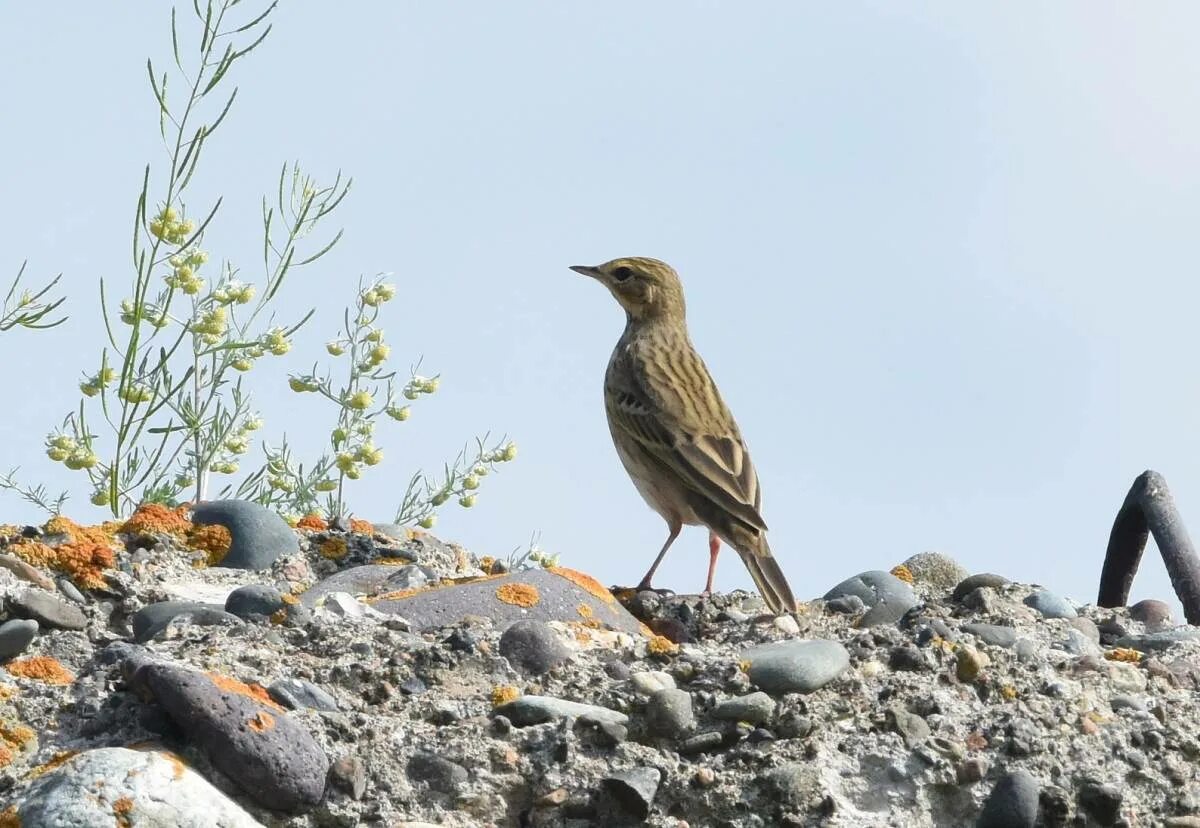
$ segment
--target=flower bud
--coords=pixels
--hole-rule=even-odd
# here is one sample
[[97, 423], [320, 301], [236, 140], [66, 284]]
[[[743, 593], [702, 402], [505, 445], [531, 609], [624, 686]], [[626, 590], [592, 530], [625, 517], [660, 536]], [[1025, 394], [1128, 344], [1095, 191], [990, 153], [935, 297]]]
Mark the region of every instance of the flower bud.
[[388, 357], [390, 353], [390, 347], [385, 344], [376, 344], [369, 354], [370, 360], [375, 364], [383, 363]]
[[465, 477], [462, 481], [463, 488], [467, 490], [473, 490], [478, 489], [479, 485], [478, 477], [472, 474]]
[[326, 478], [314, 484], [313, 488], [317, 491], [322, 492], [330, 492], [336, 490], [338, 486], [337, 482], [331, 479]]
[[291, 390], [298, 393], [302, 393], [310, 391], [309, 384], [307, 380], [303, 378], [302, 377], [289, 377], [288, 383]]
[[411, 407], [406, 405], [401, 407], [392, 406], [387, 408], [386, 411], [387, 415], [393, 419], [402, 422], [408, 420], [411, 415]]
[[500, 453], [499, 459], [506, 462], [514, 460], [517, 455], [517, 445], [513, 442], [508, 442], [503, 448]]
[[333, 356], [340, 356], [345, 352], [345, 348], [342, 342], [334, 340], [326, 343], [326, 349], [329, 354]]
[[109, 498], [109, 494], [107, 490], [96, 490], [91, 496], [90, 501], [93, 505], [100, 506], [104, 506], [108, 504]]
[[443, 490], [438, 492], [431, 496], [430, 503], [434, 506], [439, 506], [445, 503], [449, 498], [449, 493]]
[[345, 404], [350, 408], [356, 410], [365, 410], [371, 406], [373, 402], [373, 397], [369, 392], [363, 391], [358, 391], [345, 400]]
[[355, 468], [355, 456], [349, 453], [344, 452], [338, 454], [335, 460], [335, 464], [338, 469], [344, 473], [348, 473], [350, 469]]
[[380, 329], [374, 329], [365, 334], [364, 340], [367, 342], [377, 343], [382, 341], [383, 337], [383, 331]]
[[476, 495], [472, 494], [468, 495], [465, 495], [459, 498], [458, 503], [464, 508], [471, 508], [476, 503]]
[[378, 284], [375, 289], [382, 301], [390, 301], [395, 296], [396, 290], [395, 285], [389, 284]]
[[56, 447], [52, 447], [47, 450], [47, 456], [52, 460], [56, 462], [61, 462], [66, 460], [70, 456], [70, 452], [65, 449]]
[[437, 521], [436, 515], [430, 514], [419, 521], [418, 525], [422, 528], [431, 530]]

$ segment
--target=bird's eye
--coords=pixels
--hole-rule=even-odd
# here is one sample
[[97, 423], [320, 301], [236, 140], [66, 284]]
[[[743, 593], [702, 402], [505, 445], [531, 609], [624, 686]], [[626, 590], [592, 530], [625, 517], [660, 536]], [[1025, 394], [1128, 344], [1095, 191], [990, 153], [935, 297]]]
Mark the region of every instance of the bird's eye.
[[621, 266], [616, 268], [612, 271], [612, 275], [615, 280], [619, 282], [625, 281], [633, 275], [633, 272], [631, 268], [627, 266]]

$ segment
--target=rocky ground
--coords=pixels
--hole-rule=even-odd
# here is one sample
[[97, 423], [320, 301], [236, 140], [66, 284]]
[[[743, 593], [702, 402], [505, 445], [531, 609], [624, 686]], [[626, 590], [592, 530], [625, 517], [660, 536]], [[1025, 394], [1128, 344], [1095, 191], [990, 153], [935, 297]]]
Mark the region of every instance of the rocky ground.
[[148, 506], [126, 523], [84, 528], [59, 518], [43, 527], [0, 527], [0, 826], [450, 826], [1048, 826], [1200, 826], [1200, 629], [1175, 626], [1164, 603], [1150, 601], [1119, 611], [1078, 606], [1038, 587], [965, 571], [944, 555], [921, 554], [892, 569], [856, 575], [790, 616], [766, 617], [760, 599], [743, 593], [702, 597], [608, 591], [580, 572], [536, 567], [503, 574], [502, 564], [400, 527], [359, 523], [331, 528], [312, 518], [294, 529], [248, 504], [222, 502], [188, 513]]

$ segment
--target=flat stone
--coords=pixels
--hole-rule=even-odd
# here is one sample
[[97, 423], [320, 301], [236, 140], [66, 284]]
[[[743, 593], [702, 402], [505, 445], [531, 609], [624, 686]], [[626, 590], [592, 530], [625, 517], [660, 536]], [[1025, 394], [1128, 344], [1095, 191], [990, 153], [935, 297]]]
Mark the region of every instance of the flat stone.
[[741, 721], [756, 725], [769, 721], [774, 715], [776, 708], [776, 701], [765, 692], [757, 691], [738, 697], [725, 700], [717, 704], [710, 713], [713, 717], [720, 720]]
[[911, 749], [922, 743], [931, 733], [931, 729], [927, 722], [921, 716], [911, 712], [900, 706], [894, 706], [889, 710], [895, 729], [903, 738], [907, 747]]
[[95, 828], [99, 826], [129, 825], [139, 828], [262, 828], [261, 824], [237, 804], [174, 755], [161, 751], [108, 747], [93, 749], [77, 754], [38, 778], [17, 800], [14, 825], [62, 828]]
[[224, 605], [224, 610], [243, 619], [255, 616], [270, 616], [287, 606], [279, 589], [269, 585], [252, 584], [237, 588], [228, 595]]
[[1019, 769], [1006, 774], [997, 781], [984, 804], [981, 814], [976, 824], [976, 828], [1034, 828], [1037, 822], [1040, 787], [1040, 783], [1027, 770]]
[[1125, 635], [1115, 641], [1115, 647], [1135, 649], [1144, 652], [1164, 651], [1179, 643], [1200, 639], [1200, 629], [1193, 627], [1181, 627], [1168, 630], [1144, 634]]
[[529, 675], [542, 675], [570, 658], [570, 652], [554, 631], [546, 622], [535, 620], [520, 620], [508, 627], [501, 636], [498, 646], [500, 654], [515, 668]]
[[406, 768], [408, 776], [413, 780], [427, 784], [432, 790], [449, 795], [454, 795], [469, 782], [469, 774], [466, 768], [434, 753], [419, 751], [410, 758]]
[[18, 578], [46, 590], [55, 590], [54, 580], [29, 563], [18, 557], [7, 553], [0, 553], [0, 568], [6, 569]]
[[1067, 619], [1076, 617], [1078, 613], [1072, 605], [1065, 599], [1047, 590], [1038, 590], [1026, 597], [1023, 603], [1037, 611], [1044, 617], [1054, 619]]
[[761, 645], [746, 651], [743, 658], [749, 662], [748, 674], [751, 682], [769, 693], [813, 692], [834, 679], [849, 667], [849, 653], [839, 642], [819, 639], [784, 641]]
[[662, 777], [659, 769], [648, 767], [640, 767], [615, 773], [601, 780], [601, 814], [615, 820], [623, 817], [627, 819], [644, 820], [648, 817]]
[[34, 619], [44, 627], [72, 630], [83, 630], [87, 624], [87, 617], [79, 606], [68, 602], [54, 593], [34, 588], [28, 588], [9, 598], [9, 611], [21, 617]]
[[651, 735], [675, 740], [683, 738], [695, 729], [696, 721], [692, 705], [691, 695], [687, 691], [675, 688], [664, 688], [651, 695], [645, 711], [646, 726]]
[[963, 626], [962, 630], [975, 636], [986, 644], [1007, 648], [1013, 646], [1017, 640], [1017, 634], [1014, 628], [1005, 626], [981, 623], [970, 623]]
[[267, 688], [270, 696], [278, 703], [293, 710], [304, 708], [331, 712], [340, 709], [336, 699], [320, 687], [308, 681], [295, 678], [284, 678], [273, 683]]
[[823, 597], [825, 602], [851, 595], [858, 597], [867, 606], [867, 611], [859, 621], [859, 627], [865, 627], [894, 623], [919, 602], [917, 596], [909, 584], [888, 572], [877, 570], [862, 573], [846, 580], [829, 590]]
[[86, 605], [87, 599], [73, 583], [67, 577], [57, 578], [55, 582], [58, 592], [69, 601], [78, 605]]
[[519, 727], [534, 725], [562, 718], [580, 718], [597, 722], [609, 722], [621, 725], [628, 723], [628, 716], [623, 713], [594, 705], [578, 703], [554, 697], [533, 695], [524, 695], [493, 710], [495, 715], [503, 716]]
[[165, 601], [147, 605], [136, 612], [130, 619], [135, 643], [144, 643], [153, 639], [164, 631], [178, 618], [184, 618], [188, 623], [200, 626], [234, 625], [242, 623], [240, 618], [224, 611], [221, 606], [182, 601]]
[[281, 555], [293, 554], [299, 551], [297, 535], [277, 513], [259, 504], [242, 500], [219, 500], [202, 502], [194, 507], [191, 514], [192, 522], [201, 525], [222, 525], [229, 531], [232, 539], [229, 551], [220, 563], [219, 567], [257, 571], [270, 568]]
[[214, 677], [199, 671], [152, 660], [141, 654], [129, 657], [122, 669], [131, 688], [154, 700], [193, 743], [203, 750], [210, 762], [263, 807], [278, 811], [297, 812], [312, 809], [322, 800], [330, 762], [325, 753], [306, 728], [277, 705], [261, 700], [250, 687], [228, 678]]
[[969, 576], [958, 583], [953, 590], [952, 597], [954, 601], [960, 601], [977, 589], [985, 587], [998, 589], [1007, 585], [1011, 582], [1002, 576], [990, 573], [980, 573]]
[[6, 660], [22, 653], [30, 645], [37, 635], [39, 628], [38, 622], [30, 619], [13, 619], [0, 624], [0, 660]]

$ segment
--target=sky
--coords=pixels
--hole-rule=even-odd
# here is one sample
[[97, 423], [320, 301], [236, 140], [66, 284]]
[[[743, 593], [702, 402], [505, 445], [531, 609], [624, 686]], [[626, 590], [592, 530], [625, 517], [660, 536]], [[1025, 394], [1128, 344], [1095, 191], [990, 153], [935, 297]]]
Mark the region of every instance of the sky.
[[[261, 280], [259, 201], [292, 159], [326, 182], [341, 169], [355, 184], [327, 230], [345, 229], [344, 241], [325, 259], [288, 279], [274, 307], [281, 321], [318, 310], [289, 353], [247, 375], [268, 439], [315, 458], [327, 441], [332, 409], [287, 391], [286, 375], [320, 362], [360, 278], [386, 272], [399, 289], [382, 318], [398, 369], [423, 357], [422, 372], [441, 374], [441, 390], [376, 437], [386, 457], [349, 490], [356, 514], [388, 521], [413, 470], [438, 467], [477, 433], [509, 434], [520, 457], [486, 480], [474, 509], [446, 508], [435, 532], [480, 554], [506, 555], [540, 533], [539, 545], [607, 583], [636, 583], [666, 537], [664, 522], [641, 501], [614, 454], [602, 406], [602, 374], [625, 317], [602, 287], [566, 268], [636, 254], [664, 259], [682, 274], [692, 336], [740, 424], [759, 472], [772, 546], [799, 597], [817, 597], [843, 578], [934, 549], [974, 571], [992, 571], [1090, 602], [1094, 597], [1111, 522], [1135, 475], [1150, 467], [1166, 476], [1185, 518], [1200, 526], [1196, 237], [1200, 166], [1200, 6], [1080, 2], [1051, 4], [695, 2], [350, 3], [283, 2], [265, 43], [231, 71], [239, 99], [206, 149], [191, 198], [196, 207], [224, 197], [202, 246]], [[143, 1], [120, 4], [1, 3], [0, 275], [10, 278], [27, 258], [30, 286], [61, 272], [69, 321], [53, 331], [0, 333], [8, 400], [0, 425], [1, 465], [25, 481], [72, 492], [67, 514], [99, 521], [82, 477], [44, 458], [43, 436], [79, 404], [78, 379], [100, 360], [99, 282], [129, 295], [131, 219], [145, 164], [159, 183], [165, 159], [144, 63], [169, 64], [167, 4]], [[689, 593], [703, 587], [706, 532], [687, 528], [661, 568], [656, 584]], [[1132, 596], [1174, 599], [1160, 559], [1149, 549]], [[13, 494], [0, 492], [0, 517], [11, 523], [45, 519]], [[717, 588], [750, 586], [736, 555], [725, 554]]]

